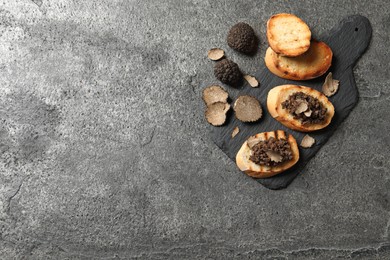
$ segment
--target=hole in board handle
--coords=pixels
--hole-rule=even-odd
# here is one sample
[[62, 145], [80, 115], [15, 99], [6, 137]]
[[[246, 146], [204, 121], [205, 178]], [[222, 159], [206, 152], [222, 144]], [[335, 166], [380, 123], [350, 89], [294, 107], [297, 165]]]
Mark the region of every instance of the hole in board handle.
[[356, 32], [359, 30], [356, 26], [355, 31]]

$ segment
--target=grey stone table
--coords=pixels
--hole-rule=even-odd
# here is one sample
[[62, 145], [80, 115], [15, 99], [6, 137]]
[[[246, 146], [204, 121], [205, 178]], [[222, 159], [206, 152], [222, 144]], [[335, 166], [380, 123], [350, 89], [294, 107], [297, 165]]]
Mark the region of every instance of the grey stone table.
[[[0, 259], [329, 259], [333, 258], [390, 259], [390, 122], [389, 35], [390, 27], [389, 4], [387, 0], [337, 1], [227, 1], [67, 0], [3, 0], [0, 6]], [[213, 144], [209, 135], [210, 126], [204, 121], [200, 82], [216, 83], [212, 73], [212, 64], [205, 56], [209, 48], [219, 46], [249, 74], [264, 66], [262, 58], [266, 49], [265, 22], [270, 15], [279, 12], [292, 12], [305, 19], [316, 36], [326, 32], [346, 15], [361, 14], [370, 19], [374, 30], [371, 45], [354, 70], [360, 97], [358, 105], [329, 141], [287, 189], [278, 191], [268, 190], [238, 171], [234, 163]], [[228, 27], [239, 21], [251, 23], [260, 38], [260, 51], [252, 58], [234, 52], [224, 43]]]

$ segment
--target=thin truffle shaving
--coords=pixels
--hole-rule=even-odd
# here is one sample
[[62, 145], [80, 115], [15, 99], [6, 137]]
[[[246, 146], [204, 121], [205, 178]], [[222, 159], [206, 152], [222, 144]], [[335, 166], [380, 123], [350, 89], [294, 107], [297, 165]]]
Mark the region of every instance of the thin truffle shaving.
[[332, 96], [338, 91], [339, 85], [339, 80], [337, 80], [333, 79], [331, 71], [327, 76], [323, 85], [322, 90], [324, 94], [328, 97]]
[[202, 98], [207, 106], [217, 102], [221, 102], [226, 103], [228, 98], [228, 92], [223, 88], [217, 85], [213, 85], [205, 88], [202, 93]]
[[225, 55], [223, 50], [219, 48], [213, 48], [208, 51], [208, 58], [214, 61], [216, 61], [222, 59], [224, 56]]
[[246, 96], [239, 96], [235, 102], [233, 108], [235, 112], [236, 118], [243, 122], [254, 122], [258, 120], [262, 117], [262, 109], [259, 101], [254, 97], [245, 95]]

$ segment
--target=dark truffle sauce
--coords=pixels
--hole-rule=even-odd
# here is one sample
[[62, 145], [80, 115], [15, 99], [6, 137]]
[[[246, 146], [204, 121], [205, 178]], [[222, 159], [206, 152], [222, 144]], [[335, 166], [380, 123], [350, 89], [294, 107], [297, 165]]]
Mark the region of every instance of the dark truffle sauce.
[[[275, 166], [289, 160], [293, 159], [292, 151], [289, 143], [284, 139], [278, 139], [278, 140], [272, 137], [264, 141], [261, 141], [253, 146], [251, 150], [252, 150], [252, 154], [249, 159], [253, 162], [259, 165], [271, 166]], [[270, 157], [267, 154], [268, 151], [272, 151], [278, 153], [283, 159], [279, 162], [272, 161]]]
[[[281, 104], [283, 109], [286, 109], [289, 113], [293, 115], [294, 119], [300, 120], [303, 125], [310, 124], [314, 124], [321, 123], [325, 120], [327, 110], [321, 102], [316, 98], [306, 94], [302, 92], [297, 92], [291, 95], [290, 95], [288, 99]], [[308, 107], [308, 110], [312, 110], [310, 116], [305, 115], [305, 113], [301, 113], [297, 114], [295, 112], [302, 101], [307, 103]]]

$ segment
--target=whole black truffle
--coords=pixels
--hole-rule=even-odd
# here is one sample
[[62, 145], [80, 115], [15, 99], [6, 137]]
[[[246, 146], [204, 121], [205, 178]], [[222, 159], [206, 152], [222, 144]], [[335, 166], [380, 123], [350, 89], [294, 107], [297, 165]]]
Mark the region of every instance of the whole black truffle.
[[229, 46], [233, 49], [246, 54], [251, 54], [254, 52], [256, 45], [256, 37], [253, 28], [249, 25], [245, 23], [241, 22], [233, 26], [229, 31], [227, 38], [227, 42]]
[[215, 64], [214, 69], [214, 75], [215, 75], [217, 79], [226, 84], [231, 85], [235, 85], [240, 83], [242, 79], [243, 76], [237, 64], [234, 62], [228, 59], [223, 59]]

